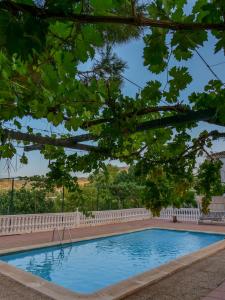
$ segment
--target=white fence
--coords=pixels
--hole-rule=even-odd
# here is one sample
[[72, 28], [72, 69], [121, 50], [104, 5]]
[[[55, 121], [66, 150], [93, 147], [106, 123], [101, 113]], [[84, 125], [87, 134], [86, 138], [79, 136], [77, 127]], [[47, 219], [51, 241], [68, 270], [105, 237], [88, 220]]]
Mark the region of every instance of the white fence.
[[135, 209], [126, 209], [120, 210], [102, 211], [92, 212], [91, 216], [87, 216], [80, 212], [66, 213], [38, 214], [10, 215], [0, 216], [0, 235], [8, 235], [33, 232], [48, 231], [52, 230], [55, 228], [62, 229], [66, 227], [69, 228], [85, 227], [90, 226], [95, 226], [103, 224], [108, 224], [125, 222], [135, 220], [141, 220], [150, 218], [150, 214], [149, 211], [143, 208], [137, 208]]
[[35, 214], [13, 215], [8, 215], [0, 216], [0, 235], [4, 235], [24, 233], [35, 232], [45, 231], [52, 230], [57, 227], [57, 228], [72, 227], [79, 227], [79, 212], [74, 213], [63, 213], [41, 214]]
[[[0, 216], [0, 235], [8, 235], [33, 232], [48, 231], [52, 230], [55, 228], [62, 229], [66, 227], [69, 228], [73, 228], [93, 226], [125, 222], [129, 221], [149, 219], [152, 217], [150, 212], [144, 208], [136, 208], [134, 209], [113, 210], [105, 211], [98, 211], [92, 212], [90, 216], [87, 216], [80, 212], [66, 213], [38, 214], [9, 215]], [[158, 219], [172, 220], [172, 216], [177, 216], [178, 221], [191, 221], [198, 222], [200, 215], [200, 210], [196, 208], [184, 208], [178, 209], [168, 208], [162, 210]]]
[[147, 209], [143, 208], [137, 208], [133, 209], [112, 210], [104, 211], [93, 211], [90, 217], [85, 216], [84, 214], [80, 214], [80, 226], [93, 226], [105, 224], [116, 223], [120, 223], [130, 221], [138, 220], [149, 219], [151, 216], [150, 212]]
[[176, 216], [178, 221], [185, 221], [198, 222], [199, 219], [201, 214], [200, 209], [196, 208], [182, 208], [178, 209], [174, 208], [167, 208], [161, 210], [159, 219], [171, 220], [173, 216]]

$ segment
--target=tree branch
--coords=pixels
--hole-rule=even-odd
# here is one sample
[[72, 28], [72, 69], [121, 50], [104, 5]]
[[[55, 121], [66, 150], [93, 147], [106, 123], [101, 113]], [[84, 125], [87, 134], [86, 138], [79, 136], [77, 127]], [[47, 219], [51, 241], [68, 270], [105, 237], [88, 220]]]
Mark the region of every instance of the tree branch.
[[141, 123], [136, 126], [136, 132], [152, 129], [154, 129], [166, 127], [174, 127], [176, 126], [194, 122], [199, 121], [207, 121], [211, 119], [215, 116], [215, 111], [211, 110], [201, 110], [197, 111], [190, 111], [186, 113], [180, 114], [174, 116], [166, 117], [160, 119], [152, 120], [144, 122]]
[[[79, 142], [91, 140], [96, 140], [99, 138], [91, 134], [86, 134], [73, 137], [65, 138], [54, 138], [47, 136], [36, 135], [28, 133], [24, 133], [6, 129], [2, 129], [2, 131], [4, 138], [22, 141], [26, 141], [34, 143], [39, 145], [28, 146], [25, 148], [27, 151], [32, 150], [40, 150], [45, 145], [50, 145], [60, 147], [82, 150], [87, 151], [93, 151], [97, 152], [106, 153], [105, 150], [100, 148], [96, 146], [89, 145], [79, 144]], [[174, 116], [166, 117], [159, 119], [144, 122], [137, 124], [135, 128], [133, 129], [126, 128], [121, 130], [122, 133], [132, 133], [166, 127], [175, 127], [175, 126], [189, 123], [199, 121], [207, 121], [215, 116], [215, 112], [211, 110], [202, 110], [198, 111], [192, 111]], [[214, 138], [216, 138], [216, 134], [214, 134]]]
[[135, 4], [135, 0], [130, 0], [131, 2], [131, 12], [133, 17], [136, 17], [136, 11]]
[[176, 158], [177, 161], [181, 159], [182, 157], [186, 157], [185, 158], [200, 150], [204, 151], [208, 156], [210, 156], [205, 149], [207, 139], [212, 138], [210, 139], [214, 140], [222, 138], [225, 138], [225, 132], [220, 132], [216, 130], [209, 132], [205, 132], [204, 134], [200, 134], [200, 136], [195, 140], [193, 144], [189, 146], [180, 154], [178, 158]]
[[22, 141], [37, 143], [38, 145], [27, 146], [24, 148], [28, 151], [35, 150], [39, 150], [43, 148], [43, 145], [50, 145], [54, 146], [80, 150], [87, 151], [101, 151], [96, 146], [80, 144], [77, 142], [81, 142], [87, 140], [94, 140], [95, 136], [88, 134], [86, 134], [78, 136], [66, 138], [54, 138], [47, 136], [36, 135], [28, 133], [25, 133], [7, 129], [2, 129], [2, 132], [4, 136], [4, 138]]
[[[131, 118], [134, 116], [143, 116], [152, 113], [163, 112], [173, 112], [171, 111], [177, 112], [181, 112], [181, 113], [190, 111], [190, 109], [185, 106], [181, 104], [177, 104], [173, 106], [165, 106], [151, 107], [147, 107], [129, 112], [121, 114], [120, 118]], [[85, 121], [79, 126], [83, 129], [87, 129], [93, 126], [100, 125], [100, 124], [117, 122], [116, 118], [111, 117], [113, 118], [102, 118], [91, 120]], [[60, 111], [58, 107], [52, 107], [48, 109], [48, 113], [52, 112], [56, 114]], [[63, 119], [64, 121], [68, 121], [72, 119], [72, 117], [69, 117], [65, 115], [64, 114]], [[30, 113], [25, 115], [29, 116], [28, 115], [34, 118], [35, 118], [33, 114]]]
[[[76, 150], [80, 150], [90, 152], [102, 152], [103, 154], [103, 151], [99, 150], [101, 149], [95, 146], [83, 144], [78, 143], [74, 145], [62, 146], [63, 147]], [[26, 146], [24, 147], [24, 151], [27, 152], [38, 150], [43, 150], [45, 148], [46, 142], [45, 144], [41, 144]], [[54, 145], [58, 147], [60, 145]]]
[[164, 28], [172, 30], [214, 30], [225, 31], [225, 23], [191, 23], [175, 22], [167, 20], [155, 20], [144, 17], [140, 15], [128, 17], [114, 16], [105, 16], [78, 14], [67, 12], [60, 11], [60, 12], [55, 11], [51, 11], [50, 9], [41, 8], [21, 3], [17, 3], [7, 0], [9, 1], [0, 1], [0, 9], [3, 9], [9, 11], [13, 14], [22, 13], [28, 13], [35, 17], [42, 19], [52, 19], [62, 21], [72, 21], [72, 22], [89, 24], [108, 23], [137, 26], [146, 27], [155, 27]]
[[[123, 118], [130, 118], [134, 116], [141, 116], [146, 115], [151, 113], [162, 112], [170, 112], [172, 111], [177, 112], [182, 112], [180, 113], [191, 111], [186, 106], [179, 104], [172, 106], [147, 107], [143, 108], [138, 110], [125, 113], [120, 116]], [[99, 125], [103, 123], [107, 123], [108, 122], [112, 123], [117, 120], [114, 118], [101, 118], [97, 119], [83, 122], [80, 128], [86, 129], [92, 126]]]

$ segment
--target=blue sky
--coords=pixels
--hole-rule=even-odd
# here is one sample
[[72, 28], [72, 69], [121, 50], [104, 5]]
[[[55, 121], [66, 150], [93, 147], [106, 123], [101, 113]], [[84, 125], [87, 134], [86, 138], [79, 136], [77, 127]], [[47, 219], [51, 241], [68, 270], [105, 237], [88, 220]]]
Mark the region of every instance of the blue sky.
[[[154, 75], [143, 66], [143, 50], [144, 44], [142, 38], [116, 47], [116, 52], [123, 60], [127, 62], [128, 67], [123, 75], [142, 87], [146, 84], [145, 83], [151, 80], [157, 79], [164, 84], [166, 81], [166, 72], [158, 76]], [[194, 91], [201, 91], [206, 83], [211, 79], [215, 79], [212, 74], [199, 57], [195, 54], [191, 60], [187, 62], [182, 62], [181, 65], [186, 65], [193, 78], [192, 82], [179, 98], [186, 101], [189, 94]], [[29, 164], [27, 165], [21, 165], [19, 162], [19, 158], [13, 159], [10, 165], [10, 176], [22, 176], [41, 175], [46, 173], [48, 162], [40, 155], [38, 151], [33, 152], [28, 154]], [[213, 65], [225, 61], [225, 58], [222, 52], [215, 55], [213, 52], [213, 38], [210, 36], [209, 40], [199, 51], [210, 65]], [[26, 118], [24, 121], [24, 125], [28, 125], [32, 127], [50, 130], [50, 128], [58, 132], [63, 132], [63, 129], [59, 127], [57, 128], [50, 127], [46, 122], [40, 121], [36, 121]], [[138, 92], [138, 88], [134, 85], [125, 80], [123, 87], [123, 92], [128, 95], [133, 96]], [[211, 130], [217, 128], [223, 130], [223, 128], [212, 126], [206, 123], [201, 122], [197, 128], [192, 131], [193, 135], [197, 135], [203, 129]], [[225, 63], [214, 67], [212, 68], [220, 78], [225, 82]], [[0, 177], [7, 177], [9, 174], [6, 161], [0, 161]], [[212, 150], [215, 152], [225, 150], [225, 144], [222, 140], [214, 143]], [[171, 58], [170, 65], [173, 65], [173, 58]], [[113, 163], [120, 164], [118, 161]], [[80, 176], [83, 174], [77, 174]]]

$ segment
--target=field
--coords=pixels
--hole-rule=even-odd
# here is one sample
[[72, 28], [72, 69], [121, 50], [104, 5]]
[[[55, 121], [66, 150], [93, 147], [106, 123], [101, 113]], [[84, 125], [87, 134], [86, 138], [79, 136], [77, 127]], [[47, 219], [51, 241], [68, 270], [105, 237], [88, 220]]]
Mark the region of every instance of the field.
[[[6, 191], [11, 189], [12, 187], [12, 181], [11, 179], [7, 180], [3, 179], [5, 180], [0, 180], [0, 191]], [[20, 180], [18, 179], [14, 181], [14, 187], [16, 190], [22, 188], [25, 184], [27, 189], [28, 187], [29, 189], [30, 183], [26, 183], [26, 180]], [[83, 186], [89, 182], [87, 178], [83, 177], [79, 178], [78, 179], [78, 184], [81, 186]]]

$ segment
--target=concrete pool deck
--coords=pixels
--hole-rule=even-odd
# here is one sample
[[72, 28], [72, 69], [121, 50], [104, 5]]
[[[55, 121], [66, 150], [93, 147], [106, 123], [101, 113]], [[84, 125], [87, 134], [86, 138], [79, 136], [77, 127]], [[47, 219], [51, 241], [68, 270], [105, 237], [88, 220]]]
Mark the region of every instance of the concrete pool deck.
[[[146, 280], [145, 288], [143, 287], [132, 295], [121, 298], [132, 300], [136, 299], [151, 300], [155, 299], [160, 300], [172, 299], [193, 300], [201, 299], [205, 297], [225, 280], [225, 246], [221, 245], [217, 250], [206, 253], [203, 259], [192, 261], [179, 270], [175, 270], [171, 265], [167, 266], [167, 272], [162, 265], [161, 271], [168, 274], [158, 281], [152, 281], [150, 286]], [[199, 225], [192, 223], [174, 223], [157, 220], [146, 220], [142, 221], [136, 221], [118, 224], [105, 225], [94, 227], [79, 228], [71, 230], [73, 240], [103, 235], [120, 233], [120, 232], [136, 230], [143, 228], [154, 227], [187, 230], [193, 230], [211, 232], [225, 233], [225, 226], [219, 226]], [[22, 299], [26, 300], [30, 299], [41, 300], [55, 299], [49, 296], [45, 296], [27, 285], [25, 288], [22, 283], [13, 281], [9, 276], [1, 274], [2, 265], [0, 268], [0, 300]], [[52, 236], [52, 232], [42, 232], [40, 233], [33, 233], [20, 235], [6, 236], [0, 237], [0, 250], [6, 250], [19, 247], [28, 247], [47, 243], [51, 241]], [[154, 276], [158, 278], [158, 271]], [[215, 297], [211, 299], [224, 299]], [[173, 270], [169, 274], [168, 270]], [[67, 299], [65, 297], [61, 299]], [[112, 299], [111, 297], [106, 299]]]

